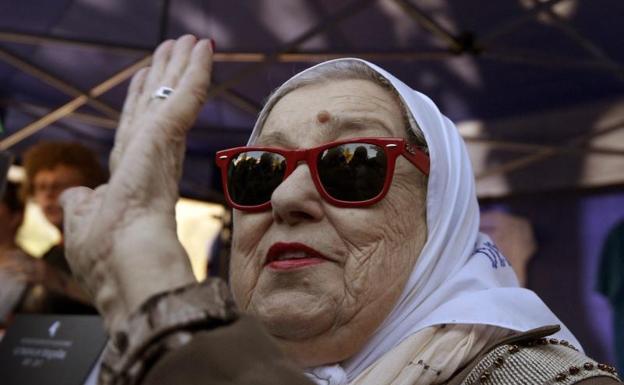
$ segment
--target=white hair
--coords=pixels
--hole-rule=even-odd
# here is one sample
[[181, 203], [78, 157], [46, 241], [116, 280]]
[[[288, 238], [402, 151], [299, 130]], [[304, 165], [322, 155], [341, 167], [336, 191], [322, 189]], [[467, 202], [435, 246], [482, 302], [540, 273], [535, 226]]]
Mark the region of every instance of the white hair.
[[355, 60], [343, 60], [328, 63], [307, 71], [297, 76], [276, 89], [269, 97], [259, 115], [256, 127], [261, 128], [263, 127], [270, 112], [277, 102], [288, 93], [304, 86], [319, 84], [334, 80], [357, 79], [372, 81], [374, 83], [389, 91], [396, 99], [402, 111], [405, 125], [406, 136], [409, 142], [425, 150], [426, 152], [427, 145], [424, 135], [399, 94], [391, 84], [385, 78], [365, 64]]

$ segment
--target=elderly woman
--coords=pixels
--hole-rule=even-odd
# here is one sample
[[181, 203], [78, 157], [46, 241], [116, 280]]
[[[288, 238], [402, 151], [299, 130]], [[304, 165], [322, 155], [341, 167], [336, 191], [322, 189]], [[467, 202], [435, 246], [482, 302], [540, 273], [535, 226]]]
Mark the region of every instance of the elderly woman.
[[161, 44], [150, 68], [137, 73], [130, 87], [111, 160], [111, 181], [94, 191], [82, 187], [63, 194], [68, 252], [72, 266], [92, 294], [112, 336], [100, 376], [103, 383], [184, 384], [216, 383], [308, 384], [302, 373], [317, 384], [507, 384], [526, 383], [606, 384], [619, 383], [613, 369], [583, 356], [578, 342], [534, 293], [517, 287], [516, 278], [505, 259], [487, 237], [478, 233], [479, 215], [472, 172], [465, 147], [454, 126], [426, 96], [414, 91], [378, 66], [356, 59], [343, 59], [320, 64], [292, 77], [271, 96], [259, 117], [247, 146], [218, 152], [216, 161], [222, 170], [226, 198], [235, 210], [230, 283], [233, 303], [224, 284], [214, 280], [196, 283], [175, 231], [174, 207], [183, 156], [185, 135], [204, 100], [209, 83], [212, 50], [208, 41], [188, 36]]

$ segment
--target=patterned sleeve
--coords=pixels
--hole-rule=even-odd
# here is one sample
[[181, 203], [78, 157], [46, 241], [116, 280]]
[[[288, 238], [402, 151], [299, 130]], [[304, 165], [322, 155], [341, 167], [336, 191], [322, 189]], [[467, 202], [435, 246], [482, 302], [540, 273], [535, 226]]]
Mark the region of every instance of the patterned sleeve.
[[102, 385], [219, 384], [241, 385], [246, 384], [281, 384], [304, 385], [309, 384], [303, 375], [284, 358], [269, 336], [256, 321], [247, 316], [240, 316], [225, 283], [218, 278], [211, 278], [201, 283], [197, 283], [152, 297], [131, 316], [124, 327], [112, 335], [105, 351], [98, 384]]

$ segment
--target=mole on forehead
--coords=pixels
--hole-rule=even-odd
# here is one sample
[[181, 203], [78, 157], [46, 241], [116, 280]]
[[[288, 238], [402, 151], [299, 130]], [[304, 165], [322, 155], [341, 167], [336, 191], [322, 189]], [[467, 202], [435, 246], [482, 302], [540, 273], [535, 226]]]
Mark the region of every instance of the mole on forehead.
[[322, 124], [326, 123], [330, 121], [332, 117], [330, 113], [326, 110], [322, 110], [317, 113], [317, 121]]

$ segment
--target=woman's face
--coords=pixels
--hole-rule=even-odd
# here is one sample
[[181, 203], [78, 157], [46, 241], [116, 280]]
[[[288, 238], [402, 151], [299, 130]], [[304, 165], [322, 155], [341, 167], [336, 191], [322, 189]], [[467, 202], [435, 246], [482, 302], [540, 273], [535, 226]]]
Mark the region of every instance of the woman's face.
[[[386, 317], [399, 297], [426, 240], [425, 200], [426, 194], [424, 176], [403, 157], [398, 157], [391, 187], [384, 199], [375, 205], [359, 208], [339, 208], [324, 201], [314, 186], [308, 166], [303, 162], [274, 192], [271, 199], [272, 209], [259, 213], [235, 212], [231, 267], [231, 286], [238, 305], [261, 320], [285, 351], [302, 366], [312, 366], [342, 361], [357, 352]], [[305, 86], [289, 93], [276, 104], [268, 117], [256, 144], [288, 148], [310, 148], [327, 142], [354, 137], [405, 137], [405, 128], [400, 107], [392, 94], [370, 81], [350, 79]], [[277, 264], [267, 262], [267, 256], [273, 245], [272, 258], [285, 260]]]
[[52, 168], [39, 170], [35, 175], [33, 179], [33, 196], [35, 201], [41, 208], [47, 220], [61, 231], [63, 230], [63, 210], [58, 198], [65, 189], [85, 184], [85, 178], [79, 169], [70, 165], [58, 164]]

